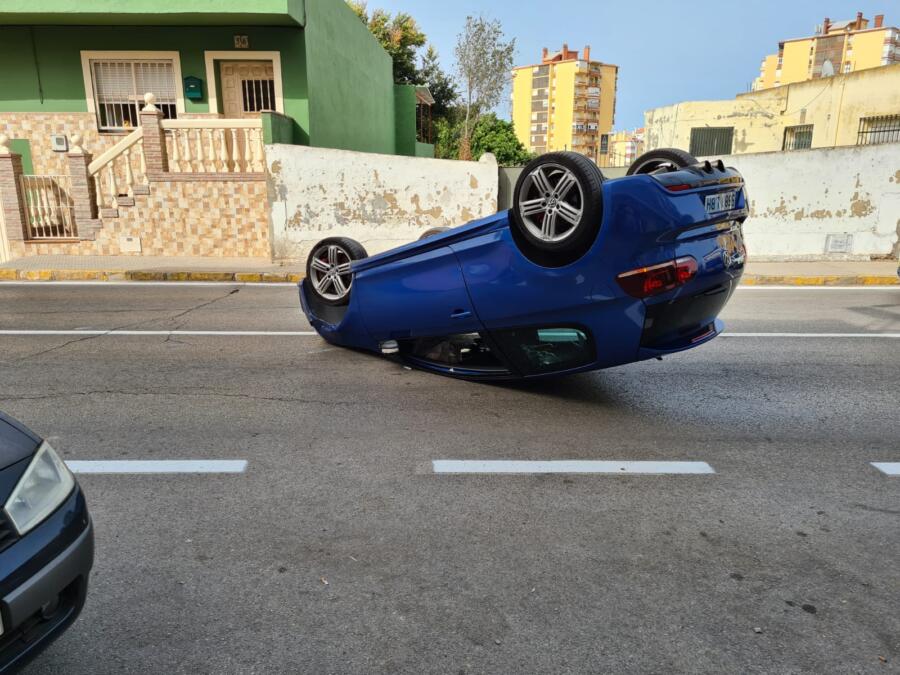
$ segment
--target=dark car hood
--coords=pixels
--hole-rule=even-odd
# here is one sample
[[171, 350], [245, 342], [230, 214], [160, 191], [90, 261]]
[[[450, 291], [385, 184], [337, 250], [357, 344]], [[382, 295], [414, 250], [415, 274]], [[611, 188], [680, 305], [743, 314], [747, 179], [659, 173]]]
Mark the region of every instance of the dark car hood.
[[0, 411], [0, 471], [24, 459], [31, 457], [40, 445], [41, 439], [23, 425], [4, 414]]

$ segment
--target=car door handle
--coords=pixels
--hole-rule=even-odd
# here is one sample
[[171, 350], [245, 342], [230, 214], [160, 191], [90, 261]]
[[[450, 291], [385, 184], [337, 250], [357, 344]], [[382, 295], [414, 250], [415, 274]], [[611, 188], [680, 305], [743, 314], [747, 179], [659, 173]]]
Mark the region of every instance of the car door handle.
[[455, 309], [451, 314], [451, 319], [461, 319], [468, 318], [472, 316], [472, 312], [468, 310], [460, 309]]

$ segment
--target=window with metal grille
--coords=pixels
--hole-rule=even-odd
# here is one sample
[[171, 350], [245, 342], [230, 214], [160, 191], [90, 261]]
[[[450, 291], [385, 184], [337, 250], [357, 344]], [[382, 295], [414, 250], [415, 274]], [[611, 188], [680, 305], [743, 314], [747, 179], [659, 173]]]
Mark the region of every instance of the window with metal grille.
[[731, 154], [732, 150], [734, 127], [700, 127], [691, 129], [690, 147], [689, 152], [696, 157], [715, 155], [726, 155]]
[[116, 131], [139, 126], [139, 113], [145, 93], [152, 92], [156, 97], [156, 105], [167, 119], [176, 118], [177, 85], [172, 60], [95, 60], [90, 61], [96, 111], [100, 130]]
[[784, 131], [783, 148], [786, 151], [811, 148], [811, 144], [813, 131], [813, 125], [799, 125], [797, 126], [786, 127]]
[[860, 119], [857, 144], [861, 145], [876, 144], [900, 141], [900, 115], [887, 115], [883, 116], [866, 117]]
[[602, 134], [600, 137], [600, 154], [607, 154], [609, 147], [609, 136], [606, 134]]
[[275, 111], [275, 92], [273, 79], [241, 79], [243, 100], [243, 112]]

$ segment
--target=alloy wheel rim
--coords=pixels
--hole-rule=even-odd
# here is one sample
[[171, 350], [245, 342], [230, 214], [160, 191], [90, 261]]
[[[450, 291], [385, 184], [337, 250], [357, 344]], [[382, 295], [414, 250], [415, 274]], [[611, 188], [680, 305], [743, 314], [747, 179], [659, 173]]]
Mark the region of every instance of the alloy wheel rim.
[[315, 250], [310, 267], [310, 279], [318, 294], [326, 299], [334, 301], [341, 300], [349, 294], [352, 281], [351, 265], [352, 259], [346, 250], [336, 244], [326, 244]]
[[526, 229], [537, 239], [546, 242], [561, 242], [575, 233], [581, 220], [584, 210], [584, 198], [581, 185], [574, 173], [561, 165], [549, 163], [540, 166], [528, 174], [521, 190], [521, 197], [518, 202], [519, 211]]

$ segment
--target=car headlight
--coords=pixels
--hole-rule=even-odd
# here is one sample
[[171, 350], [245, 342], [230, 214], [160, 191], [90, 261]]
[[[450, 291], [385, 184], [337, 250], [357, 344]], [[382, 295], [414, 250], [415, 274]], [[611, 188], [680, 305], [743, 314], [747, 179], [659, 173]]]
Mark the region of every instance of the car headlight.
[[20, 535], [24, 535], [45, 519], [70, 495], [75, 483], [75, 479], [65, 464], [45, 440], [40, 447], [4, 506], [4, 510]]

